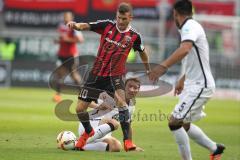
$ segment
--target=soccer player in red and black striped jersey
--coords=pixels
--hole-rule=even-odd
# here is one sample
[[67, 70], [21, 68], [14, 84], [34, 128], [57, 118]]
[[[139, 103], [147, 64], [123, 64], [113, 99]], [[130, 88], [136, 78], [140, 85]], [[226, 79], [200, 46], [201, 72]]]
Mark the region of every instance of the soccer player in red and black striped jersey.
[[134, 150], [136, 147], [133, 143], [129, 138], [129, 115], [128, 106], [125, 99], [124, 87], [124, 83], [122, 78], [125, 73], [125, 66], [128, 55], [132, 47], [136, 51], [138, 51], [147, 72], [148, 74], [150, 71], [150, 66], [148, 62], [148, 57], [145, 51], [140, 34], [133, 29], [130, 24], [133, 18], [132, 13], [132, 8], [130, 4], [126, 3], [121, 3], [118, 7], [116, 17], [116, 21], [106, 20], [100, 20], [95, 22], [89, 23], [80, 23], [72, 22], [68, 23], [68, 27], [72, 29], [79, 30], [89, 30], [97, 33], [101, 35], [100, 43], [96, 60], [87, 80], [80, 92], [78, 104], [76, 110], [79, 119], [83, 125], [85, 129], [85, 133], [81, 136], [76, 144], [76, 149], [82, 149], [86, 143], [87, 139], [93, 135], [94, 131], [91, 126], [89, 122], [89, 116], [86, 110], [91, 101], [95, 101], [100, 94], [92, 90], [93, 88], [103, 90], [114, 93], [115, 98], [119, 109], [119, 118], [123, 133], [124, 147], [126, 151]]
[[[57, 75], [58, 79], [60, 79], [65, 75], [69, 74], [73, 81], [78, 85], [80, 84], [81, 78], [79, 74], [75, 69], [77, 67], [78, 63], [76, 58], [79, 54], [79, 51], [77, 47], [77, 43], [83, 43], [84, 39], [84, 38], [81, 32], [76, 31], [72, 29], [70, 29], [65, 25], [69, 22], [73, 20], [74, 16], [71, 12], [65, 12], [63, 16], [64, 20], [64, 22], [59, 25], [57, 30], [59, 35], [58, 39], [54, 40], [56, 41], [54, 42], [59, 44], [59, 49], [57, 55], [58, 59], [57, 64], [58, 69], [57, 71]], [[57, 92], [53, 98], [53, 99], [56, 103], [61, 101], [61, 95], [60, 97], [61, 89], [61, 82], [58, 82], [56, 88]], [[69, 60], [72, 59], [74, 60]]]

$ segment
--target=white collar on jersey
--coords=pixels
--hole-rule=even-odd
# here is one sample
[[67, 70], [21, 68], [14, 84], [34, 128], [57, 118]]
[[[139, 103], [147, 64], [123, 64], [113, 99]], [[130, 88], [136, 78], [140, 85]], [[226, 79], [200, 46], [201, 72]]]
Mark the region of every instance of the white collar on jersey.
[[116, 27], [119, 32], [122, 33], [128, 32], [131, 28], [131, 25], [127, 25], [129, 26], [125, 29], [127, 30], [121, 31], [118, 27], [116, 23]]

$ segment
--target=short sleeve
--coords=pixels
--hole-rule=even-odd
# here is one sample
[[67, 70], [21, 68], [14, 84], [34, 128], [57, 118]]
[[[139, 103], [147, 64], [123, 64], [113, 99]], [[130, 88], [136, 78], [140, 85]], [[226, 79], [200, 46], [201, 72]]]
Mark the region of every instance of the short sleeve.
[[196, 30], [195, 30], [193, 25], [189, 24], [186, 24], [186, 26], [185, 24], [181, 30], [181, 42], [186, 41], [190, 41], [195, 42], [197, 39], [197, 35], [198, 37]]
[[113, 21], [109, 20], [99, 20], [95, 22], [91, 22], [89, 23], [90, 27], [90, 30], [95, 32], [101, 34], [103, 33], [105, 28], [106, 28], [107, 25], [112, 24], [113, 24]]
[[145, 48], [144, 47], [143, 42], [140, 35], [138, 34], [137, 38], [134, 42], [133, 47], [134, 51], [136, 51], [143, 52]]

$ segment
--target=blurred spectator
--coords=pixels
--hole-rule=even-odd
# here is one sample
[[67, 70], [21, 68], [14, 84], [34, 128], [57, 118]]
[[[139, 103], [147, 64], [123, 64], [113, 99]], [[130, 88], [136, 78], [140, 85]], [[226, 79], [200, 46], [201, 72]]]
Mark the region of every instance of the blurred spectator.
[[3, 10], [4, 4], [3, 0], [0, 0], [0, 12], [4, 11]]
[[5, 38], [4, 41], [0, 42], [0, 59], [4, 61], [10, 61], [14, 60], [15, 51], [16, 49], [16, 45], [14, 41], [13, 41], [9, 38]]
[[[76, 58], [79, 54], [78, 50], [77, 45], [78, 42], [82, 43], [84, 40], [83, 36], [81, 32], [70, 29], [66, 26], [66, 24], [74, 19], [73, 14], [70, 12], [65, 12], [64, 15], [64, 23], [61, 23], [58, 27], [59, 38], [54, 42], [59, 43], [58, 57], [58, 61], [57, 64], [59, 68], [58, 69], [58, 75], [57, 92], [53, 99], [56, 103], [61, 101], [60, 91], [61, 93], [61, 86], [64, 82], [60, 82], [64, 76], [70, 74], [70, 76], [75, 83], [75, 84], [79, 85], [81, 80], [81, 78], [79, 74], [75, 68], [77, 67], [78, 63], [78, 58]], [[69, 62], [67, 63], [64, 62]]]

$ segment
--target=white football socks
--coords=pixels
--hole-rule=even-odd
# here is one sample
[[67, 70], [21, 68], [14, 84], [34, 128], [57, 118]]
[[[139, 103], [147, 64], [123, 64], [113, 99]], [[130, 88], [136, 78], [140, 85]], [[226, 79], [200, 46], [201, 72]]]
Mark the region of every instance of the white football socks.
[[87, 144], [82, 148], [86, 151], [104, 151], [102, 152], [106, 151], [106, 148], [108, 144], [104, 142], [97, 142], [95, 143], [91, 143]]
[[94, 134], [94, 135], [87, 140], [87, 143], [92, 143], [94, 141], [103, 137], [109, 133], [111, 132], [111, 126], [110, 128], [109, 124], [103, 124], [101, 125], [96, 128], [94, 128], [95, 133]]
[[193, 124], [191, 124], [189, 129], [187, 133], [192, 140], [193, 140], [200, 145], [208, 149], [213, 153], [215, 150], [216, 152], [217, 147], [216, 143], [211, 140], [199, 127]]
[[183, 127], [180, 127], [182, 128], [172, 131], [172, 132], [175, 137], [176, 142], [178, 145], [179, 151], [181, 155], [182, 159], [183, 160], [192, 160], [190, 148], [189, 139], [187, 134]]

